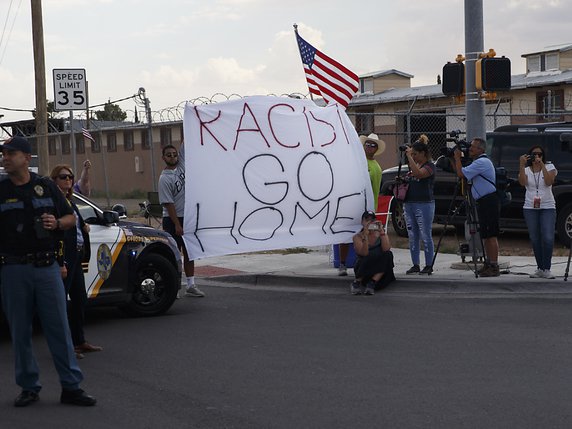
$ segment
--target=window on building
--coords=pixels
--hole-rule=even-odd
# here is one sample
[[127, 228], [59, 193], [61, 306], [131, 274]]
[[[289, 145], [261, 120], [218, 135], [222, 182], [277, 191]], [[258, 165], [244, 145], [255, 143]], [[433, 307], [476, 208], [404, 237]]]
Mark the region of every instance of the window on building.
[[108, 133], [106, 137], [107, 141], [107, 152], [116, 152], [117, 150], [117, 144], [116, 133]]
[[171, 128], [169, 127], [161, 127], [160, 132], [160, 138], [161, 148], [163, 148], [168, 145], [172, 144], [172, 137]]
[[123, 136], [124, 150], [127, 151], [133, 151], [134, 149], [134, 138], [133, 131], [124, 131]]
[[551, 54], [546, 54], [545, 65], [545, 70], [558, 70], [559, 68], [559, 54], [557, 53], [549, 53]]
[[527, 58], [527, 68], [528, 72], [537, 72], [541, 70], [540, 65], [540, 55], [534, 55], [536, 56], [531, 56]]
[[92, 134], [94, 141], [90, 140], [91, 144], [91, 152], [93, 153], [97, 153], [101, 152], [101, 143], [100, 134], [98, 133], [94, 134], [96, 135]]
[[63, 134], [65, 135], [61, 135], [62, 153], [63, 154], [70, 154], [71, 150], [70, 149], [70, 138], [69, 134]]
[[148, 136], [148, 130], [146, 129], [142, 129], [141, 131], [140, 129], [141, 137], [141, 141], [142, 149], [148, 150], [149, 148], [150, 150], [150, 144]]
[[48, 152], [50, 156], [55, 156], [57, 153], [57, 147], [56, 138], [54, 137], [49, 137], [48, 140]]
[[373, 78], [369, 78], [365, 79], [360, 79], [360, 92], [363, 93], [373, 93]]
[[180, 141], [183, 142], [184, 140], [184, 129], [182, 125], [179, 129], [180, 131]]
[[80, 133], [75, 135], [76, 151], [77, 154], [84, 154], [85, 152], [85, 143], [83, 137], [84, 136]]
[[537, 92], [536, 96], [537, 102], [537, 113], [543, 115], [538, 117], [538, 122], [547, 121], [563, 121], [564, 119], [561, 113], [564, 109], [564, 90], [560, 89], [558, 90], [552, 90]]

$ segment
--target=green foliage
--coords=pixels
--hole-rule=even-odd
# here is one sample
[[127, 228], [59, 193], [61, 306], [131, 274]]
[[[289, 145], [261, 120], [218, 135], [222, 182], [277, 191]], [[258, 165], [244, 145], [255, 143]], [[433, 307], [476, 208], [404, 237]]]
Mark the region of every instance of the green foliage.
[[116, 121], [121, 122], [126, 120], [127, 114], [117, 105], [110, 102], [107, 102], [104, 106], [103, 110], [95, 111], [96, 118], [101, 121]]

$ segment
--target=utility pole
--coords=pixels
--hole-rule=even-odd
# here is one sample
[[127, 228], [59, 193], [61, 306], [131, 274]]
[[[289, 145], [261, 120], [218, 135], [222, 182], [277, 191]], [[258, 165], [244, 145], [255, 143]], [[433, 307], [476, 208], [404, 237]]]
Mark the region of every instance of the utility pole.
[[153, 143], [152, 126], [152, 115], [150, 105], [150, 101], [146, 94], [145, 88], [139, 87], [138, 94], [139, 98], [143, 101], [146, 113], [147, 119], [147, 133], [149, 145], [150, 157], [151, 169], [152, 183], [152, 187], [153, 191], [157, 192], [157, 185], [155, 169], [155, 160]]
[[48, 141], [47, 135], [48, 133], [46, 91], [45, 59], [44, 54], [43, 24], [42, 15], [42, 5], [41, 0], [31, 0], [32, 29], [35, 79], [36, 111], [35, 124], [36, 122], [36, 135], [38, 162], [38, 170], [40, 175], [45, 175], [49, 174]]
[[485, 111], [485, 100], [479, 97], [476, 86], [476, 62], [484, 49], [483, 20], [483, 4], [482, 0], [464, 0], [465, 28], [465, 92], [466, 96], [465, 100], [466, 118], [466, 137], [469, 142], [476, 137], [486, 138]]

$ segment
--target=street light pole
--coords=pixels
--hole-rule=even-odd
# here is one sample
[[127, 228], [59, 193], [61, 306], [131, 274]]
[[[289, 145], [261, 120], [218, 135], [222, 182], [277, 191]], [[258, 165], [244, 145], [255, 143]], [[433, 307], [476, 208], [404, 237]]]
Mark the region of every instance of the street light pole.
[[157, 190], [157, 185], [155, 169], [155, 160], [153, 143], [152, 130], [152, 118], [150, 106], [150, 100], [147, 98], [145, 88], [140, 87], [138, 93], [139, 97], [144, 103], [144, 107], [146, 112], [147, 120], [147, 130], [149, 146], [150, 154], [151, 169], [152, 183], [152, 188], [155, 193]]

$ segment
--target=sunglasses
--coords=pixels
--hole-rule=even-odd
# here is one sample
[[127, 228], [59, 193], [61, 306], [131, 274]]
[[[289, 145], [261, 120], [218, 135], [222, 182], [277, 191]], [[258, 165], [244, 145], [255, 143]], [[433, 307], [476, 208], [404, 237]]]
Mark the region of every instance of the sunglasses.
[[74, 175], [72, 174], [59, 174], [57, 177], [58, 179], [63, 180], [72, 180], [74, 179]]
[[178, 157], [178, 154], [174, 153], [167, 153], [163, 156], [170, 158], [174, 158]]
[[365, 146], [368, 147], [378, 147], [378, 145], [374, 143], [365, 143]]
[[532, 152], [531, 154], [534, 156], [541, 156], [544, 154], [541, 152]]

